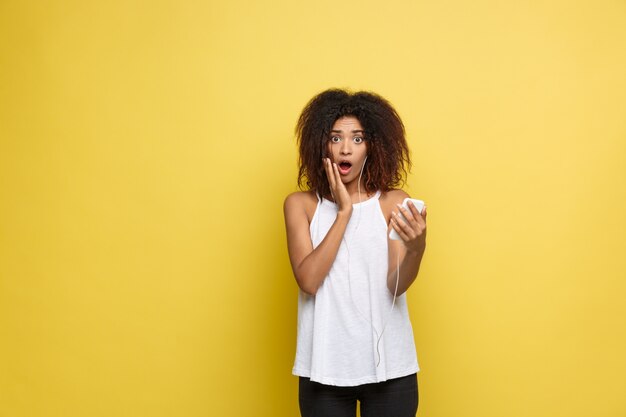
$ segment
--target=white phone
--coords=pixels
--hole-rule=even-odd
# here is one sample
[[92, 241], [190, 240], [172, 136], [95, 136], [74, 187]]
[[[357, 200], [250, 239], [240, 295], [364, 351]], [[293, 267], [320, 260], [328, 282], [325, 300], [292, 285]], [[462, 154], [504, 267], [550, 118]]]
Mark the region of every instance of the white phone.
[[[421, 215], [425, 205], [424, 201], [416, 199], [409, 198], [405, 198], [402, 205], [405, 209], [409, 210], [408, 203], [410, 200]], [[389, 236], [390, 240], [402, 240], [400, 236], [392, 226]], [[408, 222], [400, 210], [398, 213], [403, 221]]]

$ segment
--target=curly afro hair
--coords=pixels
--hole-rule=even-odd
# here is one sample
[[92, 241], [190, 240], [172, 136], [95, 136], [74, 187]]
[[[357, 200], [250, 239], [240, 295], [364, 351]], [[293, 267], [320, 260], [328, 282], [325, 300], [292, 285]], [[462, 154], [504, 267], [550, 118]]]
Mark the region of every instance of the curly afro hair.
[[296, 126], [296, 136], [299, 148], [299, 167], [298, 184], [301, 189], [315, 190], [323, 197], [330, 198], [330, 189], [322, 161], [327, 155], [327, 144], [331, 136], [331, 130], [336, 120], [346, 116], [352, 116], [358, 119], [364, 130], [364, 138], [368, 146], [368, 161], [363, 172], [364, 188], [368, 194], [377, 190], [386, 191], [403, 184], [411, 167], [409, 151], [405, 136], [405, 128], [398, 114], [388, 101], [375, 93], [362, 91], [352, 93], [342, 89], [329, 89], [313, 97], [303, 109]]

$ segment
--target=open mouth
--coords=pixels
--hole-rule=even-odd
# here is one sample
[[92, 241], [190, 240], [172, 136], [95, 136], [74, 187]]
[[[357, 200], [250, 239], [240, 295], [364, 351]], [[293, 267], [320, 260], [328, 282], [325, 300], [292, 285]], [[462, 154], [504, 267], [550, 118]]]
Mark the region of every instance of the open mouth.
[[351, 162], [343, 161], [338, 164], [339, 173], [344, 175], [347, 174], [350, 170], [352, 166]]

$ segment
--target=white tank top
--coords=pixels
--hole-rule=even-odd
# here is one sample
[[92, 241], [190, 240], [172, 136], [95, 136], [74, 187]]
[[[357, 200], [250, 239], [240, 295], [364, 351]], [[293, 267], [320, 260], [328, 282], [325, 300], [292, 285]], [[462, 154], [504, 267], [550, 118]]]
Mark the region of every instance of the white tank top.
[[[419, 371], [411, 324], [408, 313], [405, 293], [395, 299], [395, 307], [391, 310], [393, 296], [387, 288], [388, 255], [387, 224], [379, 203], [380, 191], [370, 199], [358, 204], [353, 204], [353, 211], [335, 260], [326, 278], [313, 297], [299, 290], [298, 306], [297, 345], [293, 374], [306, 377], [323, 384], [341, 386], [352, 386], [383, 381], [408, 375]], [[332, 201], [318, 198], [318, 204], [310, 226], [310, 233], [314, 249], [319, 245], [334, 222], [337, 214], [337, 206]], [[384, 332], [377, 349], [377, 341], [386, 323]]]

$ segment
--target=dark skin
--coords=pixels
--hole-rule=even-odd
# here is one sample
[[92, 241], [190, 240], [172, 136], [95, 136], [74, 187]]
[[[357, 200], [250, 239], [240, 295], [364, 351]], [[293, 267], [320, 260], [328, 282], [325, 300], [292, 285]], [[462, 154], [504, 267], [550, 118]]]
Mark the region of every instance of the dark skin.
[[[284, 202], [284, 209], [289, 255], [295, 278], [301, 290], [310, 295], [315, 295], [328, 273], [335, 259], [348, 223], [352, 215], [352, 203], [359, 203], [359, 179], [357, 169], [343, 170], [329, 158], [324, 158], [323, 163], [331, 190], [332, 196], [328, 196], [339, 206], [336, 219], [322, 242], [314, 250], [310, 236], [309, 227], [317, 205], [317, 198], [314, 191], [298, 192], [290, 194]], [[397, 295], [404, 293], [416, 279], [426, 245], [426, 207], [421, 214], [410, 202], [408, 210], [399, 206], [409, 194], [401, 190], [391, 190], [381, 195], [379, 202], [388, 225], [388, 233], [393, 227], [403, 240], [398, 241], [388, 240], [389, 269], [387, 279], [387, 287], [392, 294], [396, 292], [397, 262], [400, 261]], [[358, 133], [364, 131], [355, 117], [344, 117], [336, 121], [333, 127], [334, 136], [329, 143], [329, 154], [334, 161], [349, 160], [356, 167], [361, 167], [367, 154], [367, 143], [358, 139]], [[361, 194], [362, 201], [372, 197]], [[403, 212], [406, 222], [397, 214]], [[362, 181], [360, 187], [364, 189]]]

